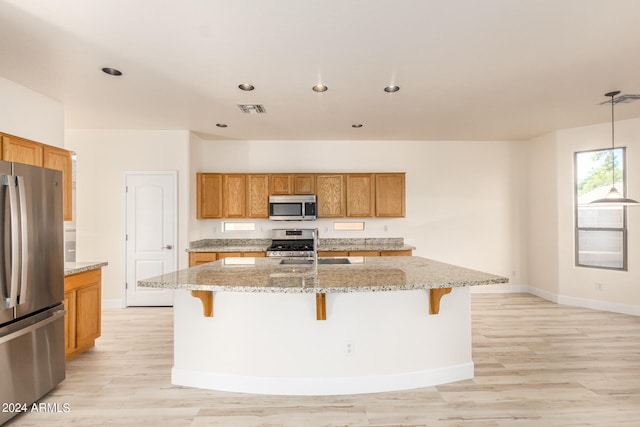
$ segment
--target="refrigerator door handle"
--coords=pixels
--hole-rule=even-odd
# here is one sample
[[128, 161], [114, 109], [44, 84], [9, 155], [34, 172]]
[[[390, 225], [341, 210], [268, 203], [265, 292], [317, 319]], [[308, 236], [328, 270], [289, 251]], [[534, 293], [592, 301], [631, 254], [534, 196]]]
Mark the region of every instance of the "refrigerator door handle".
[[18, 271], [20, 264], [19, 254], [20, 244], [18, 233], [19, 232], [17, 220], [19, 215], [17, 202], [16, 185], [15, 186], [16, 181], [15, 176], [12, 175], [8, 176], [4, 176], [2, 180], [2, 185], [7, 185], [9, 194], [11, 234], [11, 241], [10, 250], [11, 264], [10, 279], [9, 302], [8, 307], [16, 307], [18, 300], [18, 296], [19, 280]]
[[17, 185], [19, 201], [20, 223], [20, 277], [19, 281], [20, 283], [19, 304], [28, 300], [28, 262], [29, 258], [28, 235], [28, 224], [25, 189], [24, 178], [23, 176], [17, 176]]

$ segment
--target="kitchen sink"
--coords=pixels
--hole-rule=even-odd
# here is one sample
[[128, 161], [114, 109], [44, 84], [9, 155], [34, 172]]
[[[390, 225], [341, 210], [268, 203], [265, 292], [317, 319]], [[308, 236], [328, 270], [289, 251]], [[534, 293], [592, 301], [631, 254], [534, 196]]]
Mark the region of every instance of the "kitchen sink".
[[[313, 259], [301, 258], [285, 258], [280, 261], [280, 264], [289, 265], [312, 265], [314, 261]], [[352, 264], [348, 258], [318, 258], [317, 261], [318, 264]]]

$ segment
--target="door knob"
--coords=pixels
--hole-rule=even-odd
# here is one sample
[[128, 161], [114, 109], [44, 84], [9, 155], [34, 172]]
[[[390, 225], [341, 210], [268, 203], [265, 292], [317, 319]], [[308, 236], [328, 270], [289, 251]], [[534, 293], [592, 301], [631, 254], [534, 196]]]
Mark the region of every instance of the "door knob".
[[171, 245], [166, 245], [161, 248], [162, 249], [171, 249], [174, 247]]

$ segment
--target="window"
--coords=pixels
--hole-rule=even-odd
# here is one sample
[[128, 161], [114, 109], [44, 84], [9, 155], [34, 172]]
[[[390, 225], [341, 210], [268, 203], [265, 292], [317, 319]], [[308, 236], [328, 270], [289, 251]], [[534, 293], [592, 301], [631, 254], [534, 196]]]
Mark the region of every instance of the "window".
[[576, 202], [575, 221], [576, 226], [575, 235], [576, 250], [575, 255], [575, 262], [577, 266], [627, 270], [627, 247], [626, 208], [622, 206], [588, 206], [589, 202], [606, 196], [614, 182], [616, 187], [620, 193], [625, 194], [625, 148], [619, 148], [575, 153], [575, 198]]

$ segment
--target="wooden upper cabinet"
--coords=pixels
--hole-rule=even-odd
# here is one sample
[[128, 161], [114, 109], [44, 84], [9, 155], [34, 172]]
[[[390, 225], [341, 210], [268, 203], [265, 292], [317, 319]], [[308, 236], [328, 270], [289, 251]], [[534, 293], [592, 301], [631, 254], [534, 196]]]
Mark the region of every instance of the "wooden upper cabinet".
[[246, 209], [247, 217], [252, 218], [268, 218], [269, 214], [269, 175], [265, 174], [248, 174], [246, 177], [247, 194]]
[[346, 210], [345, 205], [345, 187], [344, 183], [345, 179], [343, 174], [329, 174], [325, 175], [319, 174], [316, 177], [317, 207], [318, 217], [345, 217]]
[[72, 220], [72, 154], [70, 151], [18, 137], [2, 134], [2, 160], [58, 170], [62, 171], [63, 183], [63, 218], [65, 221]]
[[346, 217], [373, 217], [374, 213], [375, 187], [373, 174], [346, 174]]
[[72, 152], [59, 148], [45, 145], [43, 148], [43, 167], [62, 171], [63, 183], [63, 202], [64, 220], [67, 221], [72, 220]]
[[293, 174], [270, 174], [270, 187], [269, 194], [274, 195], [286, 195], [293, 194]]
[[246, 192], [247, 194], [246, 178], [246, 174], [223, 174], [223, 195], [222, 199], [223, 211], [223, 218], [246, 218], [247, 211], [246, 208]]
[[270, 174], [270, 195], [298, 195], [302, 194], [311, 195], [316, 194], [315, 191], [316, 174]]
[[202, 219], [223, 218], [223, 175], [214, 173], [199, 173], [196, 175], [197, 187], [197, 218]]
[[311, 195], [315, 194], [315, 183], [316, 179], [314, 174], [293, 174], [293, 194], [302, 194]]
[[269, 218], [269, 195], [302, 194], [315, 194], [317, 198], [317, 218], [334, 218], [357, 217], [361, 218], [380, 217], [405, 217], [405, 173], [349, 173], [317, 174], [311, 173], [249, 174], [197, 173], [197, 219], [242, 218]]
[[8, 161], [38, 166], [43, 166], [43, 145], [33, 141], [13, 136], [3, 135], [2, 138], [2, 159]]
[[375, 174], [375, 216], [380, 217], [405, 217], [405, 173], [384, 173], [382, 174]]

